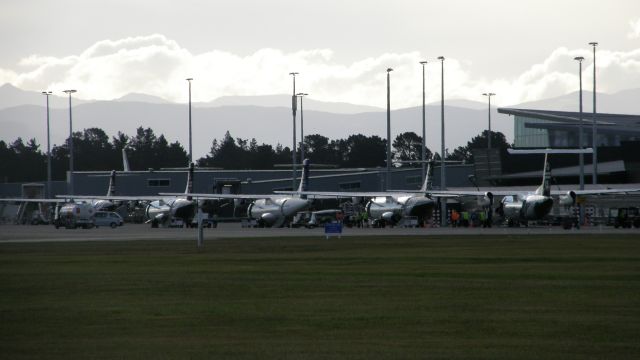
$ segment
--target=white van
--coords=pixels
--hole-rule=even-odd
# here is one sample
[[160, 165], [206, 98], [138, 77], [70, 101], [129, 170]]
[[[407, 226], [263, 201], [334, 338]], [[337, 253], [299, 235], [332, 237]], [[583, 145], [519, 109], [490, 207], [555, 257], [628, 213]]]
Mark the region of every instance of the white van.
[[96, 211], [94, 215], [95, 223], [95, 227], [102, 226], [110, 226], [111, 228], [115, 228], [123, 225], [123, 220], [121, 216], [117, 213], [113, 212], [101, 211]]

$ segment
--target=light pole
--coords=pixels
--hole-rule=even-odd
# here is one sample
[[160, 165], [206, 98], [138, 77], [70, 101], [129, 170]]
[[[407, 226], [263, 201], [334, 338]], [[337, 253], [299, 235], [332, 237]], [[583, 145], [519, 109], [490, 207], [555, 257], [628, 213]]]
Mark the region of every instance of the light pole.
[[420, 63], [422, 66], [422, 143], [421, 158], [422, 164], [421, 173], [423, 181], [424, 181], [426, 174], [426, 162], [425, 164], [426, 158], [426, 117], [425, 82], [426, 82], [425, 75], [425, 65], [429, 62], [425, 61], [421, 61]]
[[51, 164], [50, 139], [50, 124], [49, 101], [49, 96], [53, 93], [50, 91], [42, 91], [42, 94], [46, 96], [46, 105], [47, 127], [47, 188], [46, 197], [51, 199], [52, 195]]
[[297, 93], [296, 96], [300, 97], [301, 120], [301, 124], [300, 128], [301, 134], [301, 142], [300, 146], [301, 156], [301, 164], [304, 163], [305, 156], [304, 151], [304, 131], [303, 127], [304, 123], [303, 118], [303, 97], [310, 95], [307, 93]]
[[[579, 135], [578, 139], [579, 143], [578, 149], [583, 149], [583, 117], [582, 94], [582, 61], [585, 59], [582, 57], [575, 57], [574, 60], [578, 61], [579, 65], [579, 131]], [[580, 152], [579, 156], [580, 178], [579, 177], [580, 186], [580, 190], [584, 190], [584, 154]], [[583, 224], [584, 220], [584, 214], [582, 204], [579, 204], [579, 225]]]
[[391, 68], [387, 68], [387, 128], [387, 154], [386, 166], [387, 168], [385, 184], [387, 190], [389, 188], [391, 167], [391, 132], [390, 127], [391, 127], [390, 123], [391, 119], [390, 112], [390, 72], [394, 70]]
[[288, 74], [293, 77], [293, 83], [292, 104], [293, 126], [293, 136], [292, 159], [292, 191], [296, 189], [296, 179], [297, 175], [296, 168], [296, 122], [297, 100], [295, 88], [295, 79], [299, 72], [292, 72]]
[[190, 165], [193, 161], [192, 154], [192, 122], [191, 101], [191, 82], [194, 78], [187, 78], [188, 83], [189, 95], [189, 147], [189, 163]]
[[488, 173], [490, 177], [491, 175], [491, 163], [490, 159], [491, 145], [491, 136], [492, 138], [491, 129], [491, 96], [495, 96], [497, 94], [489, 92], [488, 93], [484, 93], [481, 95], [487, 96], [488, 100], [488, 131], [487, 138], [488, 142], [487, 153], [487, 157]]
[[69, 102], [69, 130], [70, 128], [69, 144], [69, 194], [74, 196], [74, 182], [73, 173], [74, 169], [73, 164], [74, 157], [73, 144], [72, 119], [72, 111], [71, 94], [72, 94], [78, 91], [72, 89], [70, 90], [64, 90], [63, 92], [68, 94]]
[[592, 182], [594, 185], [598, 183], [597, 180], [597, 134], [596, 111], [596, 48], [598, 44], [597, 42], [592, 42], [588, 43], [593, 47], [593, 102], [592, 125], [592, 146], [593, 150], [592, 157]]
[[[579, 144], [578, 148], [581, 149], [583, 148], [583, 118], [582, 95], [582, 78], [581, 74], [583, 57], [575, 57], [574, 60], [578, 61], [579, 65], [579, 131], [579, 140], [578, 138]], [[579, 156], [580, 178], [580, 190], [584, 190], [584, 154], [580, 152]]]
[[[437, 59], [441, 61], [441, 171], [441, 182], [440, 189], [442, 190], [446, 189], [446, 177], [445, 173], [446, 169], [445, 164], [445, 134], [444, 111], [444, 62], [445, 58], [441, 56]], [[441, 226], [444, 228], [447, 224], [446, 198], [441, 198]]]

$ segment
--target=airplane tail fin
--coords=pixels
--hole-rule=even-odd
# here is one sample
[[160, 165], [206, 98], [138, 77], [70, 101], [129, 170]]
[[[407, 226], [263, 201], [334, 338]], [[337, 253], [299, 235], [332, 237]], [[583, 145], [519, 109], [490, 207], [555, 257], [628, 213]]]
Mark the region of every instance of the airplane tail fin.
[[123, 147], [122, 151], [123, 169], [125, 172], [129, 172], [130, 170], [130, 168], [126, 152], [126, 151]]
[[110, 196], [114, 196], [116, 193], [116, 171], [114, 170], [112, 170], [110, 176], [110, 177], [107, 194], [105, 195]]
[[586, 154], [593, 153], [593, 148], [586, 148], [584, 149], [530, 149], [522, 150], [508, 149], [507, 151], [511, 154], [545, 154], [544, 168], [543, 173], [543, 180], [541, 185], [537, 189], [535, 193], [539, 195], [550, 196], [550, 180], [551, 176], [550, 171], [550, 167], [548, 161], [548, 154]]
[[428, 162], [427, 165], [426, 173], [425, 177], [424, 182], [420, 190], [421, 192], [426, 193], [430, 190], [432, 189], [431, 175], [432, 167], [431, 168], [432, 162]]
[[[297, 189], [298, 193], [309, 190], [308, 189], [309, 173], [309, 166], [310, 162], [308, 158], [303, 161], [303, 168], [302, 175], [298, 190]], [[307, 195], [301, 195], [300, 197], [304, 199]]]
[[[188, 171], [187, 183], [185, 191], [185, 194], [188, 194], [193, 192], [193, 185], [194, 167], [194, 163], [190, 163]], [[188, 198], [190, 200], [191, 200], [189, 196]]]
[[550, 171], [550, 166], [548, 162], [548, 153], [545, 153], [544, 167], [543, 174], [543, 179], [542, 183], [538, 188], [536, 191], [536, 194], [546, 196], [550, 196], [550, 180], [551, 176]]

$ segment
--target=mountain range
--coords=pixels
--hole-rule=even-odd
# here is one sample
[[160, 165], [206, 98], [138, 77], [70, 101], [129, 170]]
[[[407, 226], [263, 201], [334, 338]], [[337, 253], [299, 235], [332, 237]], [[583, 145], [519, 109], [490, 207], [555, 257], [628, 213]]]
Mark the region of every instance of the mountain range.
[[[246, 139], [255, 138], [259, 143], [292, 145], [291, 95], [270, 95], [266, 96], [227, 96], [208, 102], [193, 103], [192, 114], [194, 159], [208, 154], [213, 139], [221, 139], [227, 130], [235, 137]], [[151, 127], [157, 135], [163, 134], [171, 142], [178, 140], [187, 150], [188, 146], [188, 109], [185, 103], [176, 104], [154, 96], [142, 94], [129, 94], [119, 99], [108, 101], [92, 101], [73, 99], [73, 130], [78, 131], [92, 127], [102, 128], [110, 137], [120, 132], [133, 136], [137, 127]], [[386, 111], [375, 107], [304, 99], [304, 134], [322, 134], [332, 139], [345, 138], [352, 134], [376, 135], [386, 138]], [[25, 140], [33, 138], [46, 150], [46, 119], [45, 100], [40, 93], [21, 90], [5, 83], [0, 89], [0, 139], [9, 142], [19, 137]], [[487, 103], [464, 100], [445, 100], [446, 147], [451, 149], [464, 144], [487, 127]], [[598, 94], [598, 112], [640, 114], [640, 88], [612, 94]], [[68, 99], [64, 97], [50, 96], [51, 144], [61, 144], [69, 136]], [[421, 134], [422, 106], [391, 111], [391, 126], [392, 138], [401, 132], [412, 131]], [[518, 108], [576, 111], [578, 94], [572, 93], [563, 96], [509, 107]], [[433, 103], [426, 106], [427, 128], [427, 146], [433, 151], [440, 151], [440, 103]], [[493, 106], [491, 112], [493, 130], [503, 132], [510, 142], [513, 137], [513, 120], [506, 115], [499, 114]], [[591, 111], [591, 93], [583, 92], [584, 112]], [[300, 141], [300, 110], [297, 112], [297, 141]]]

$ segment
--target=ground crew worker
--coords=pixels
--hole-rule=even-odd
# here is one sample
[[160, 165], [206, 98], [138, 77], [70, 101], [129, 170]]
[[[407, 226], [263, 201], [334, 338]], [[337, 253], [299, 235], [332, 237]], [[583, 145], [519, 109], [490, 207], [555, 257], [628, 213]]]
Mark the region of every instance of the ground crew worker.
[[469, 213], [468, 211], [464, 211], [463, 213], [462, 211], [462, 224], [464, 227], [468, 227], [470, 223], [469, 220]]
[[460, 217], [460, 215], [456, 210], [452, 210], [451, 215], [452, 227], [456, 227], [458, 225], [458, 221]]
[[488, 226], [486, 218], [486, 214], [485, 211], [481, 211], [479, 214], [480, 218], [480, 223], [481, 223], [483, 228], [486, 228]]

